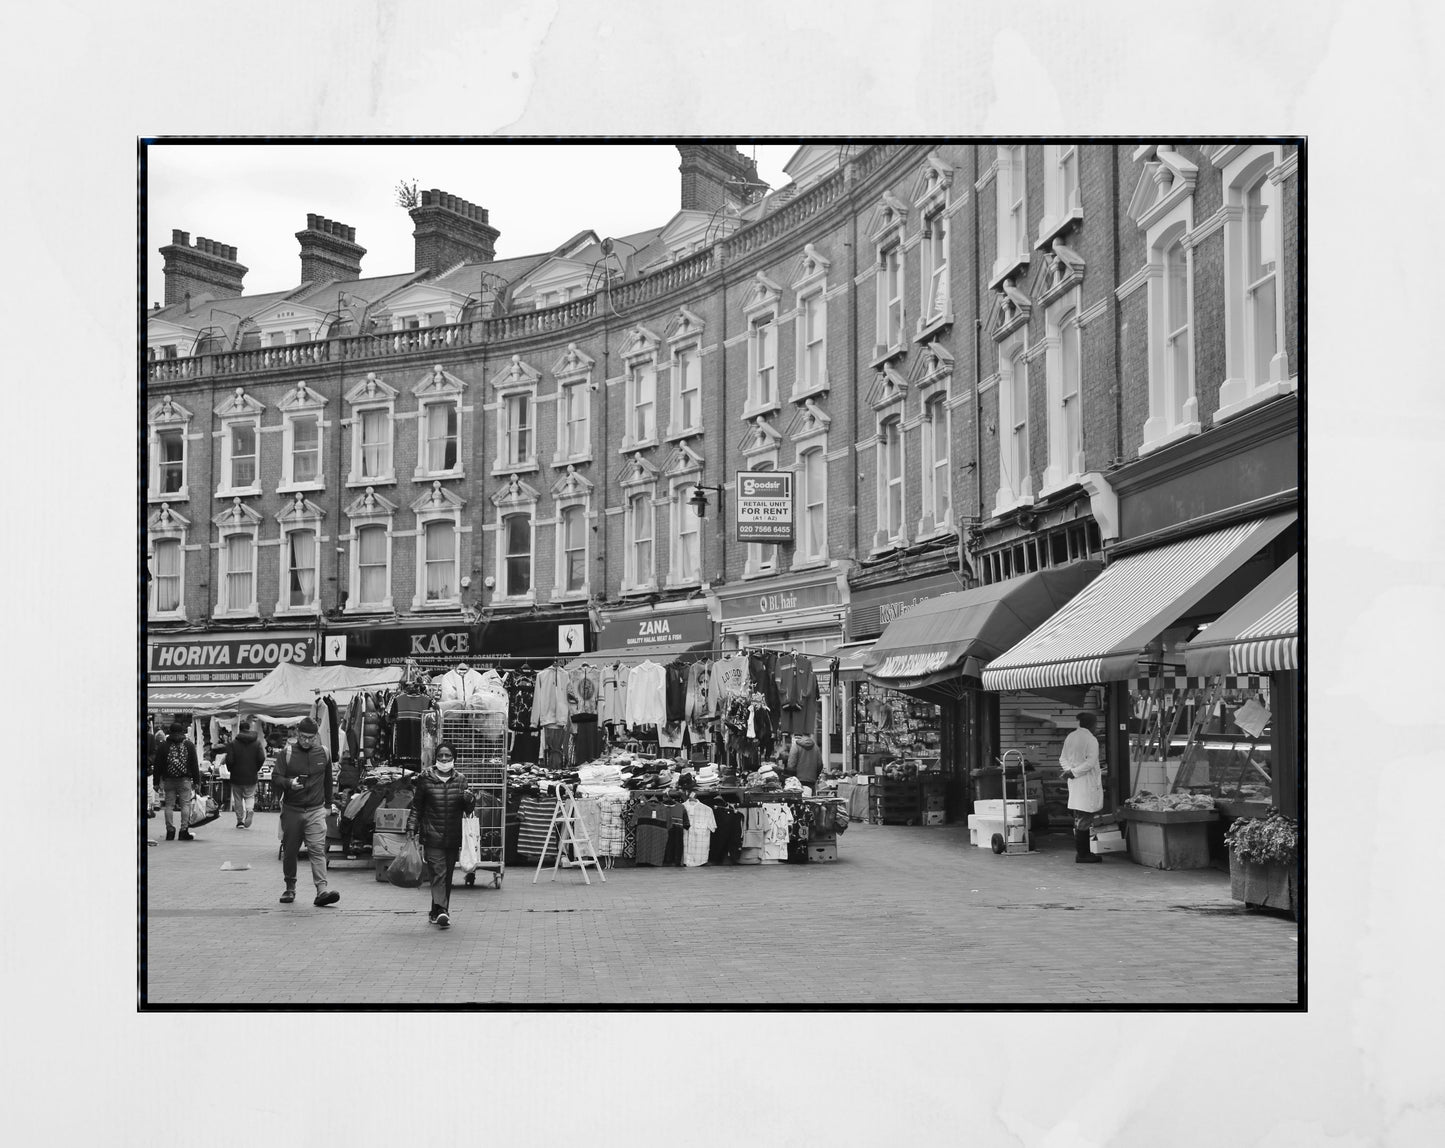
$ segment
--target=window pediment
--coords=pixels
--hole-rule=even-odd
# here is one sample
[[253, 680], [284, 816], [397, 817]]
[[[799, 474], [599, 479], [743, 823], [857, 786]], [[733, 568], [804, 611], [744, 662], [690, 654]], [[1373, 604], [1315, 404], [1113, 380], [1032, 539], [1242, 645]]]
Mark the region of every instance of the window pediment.
[[574, 466], [568, 465], [566, 472], [551, 486], [551, 493], [554, 499], [589, 497], [594, 488], [594, 484], [576, 470]]
[[189, 422], [192, 417], [192, 412], [173, 400], [168, 394], [150, 410], [149, 423], [154, 426], [181, 424]]
[[763, 451], [776, 450], [783, 436], [763, 417], [759, 416], [753, 420], [739, 447], [740, 451], [745, 455], [755, 454]]
[[367, 377], [347, 392], [345, 397], [348, 404], [381, 403], [389, 403], [394, 401], [399, 394], [398, 390], [381, 380], [373, 373], [368, 373]]
[[169, 503], [162, 503], [160, 507], [148, 518], [148, 533], [174, 533], [186, 530], [190, 525], [190, 520], [172, 508]]
[[870, 216], [867, 231], [868, 237], [876, 242], [881, 242], [893, 232], [899, 230], [906, 224], [908, 213], [908, 206], [891, 192], [885, 190]]
[[806, 438], [826, 434], [831, 423], [831, 418], [811, 397], [804, 401], [803, 406], [796, 411], [787, 429], [788, 438], [794, 442]]
[[655, 483], [658, 473], [658, 468], [644, 456], [639, 453], [631, 456], [629, 462], [623, 469], [618, 479], [619, 485], [625, 488], [634, 487]]
[[1049, 246], [1043, 270], [1044, 288], [1041, 299], [1044, 304], [1051, 303], [1065, 292], [1082, 283], [1086, 266], [1082, 257], [1056, 238]]
[[910, 371], [910, 384], [916, 386], [932, 383], [951, 376], [955, 358], [941, 342], [933, 341], [926, 344], [917, 355]]
[[681, 475], [700, 473], [703, 467], [703, 458], [689, 447], [686, 442], [678, 442], [663, 463], [660, 471], [666, 478], [673, 478]]
[[580, 350], [575, 343], [569, 343], [565, 352], [552, 367], [552, 375], [560, 379], [589, 373], [596, 362], [593, 358]]
[[305, 328], [314, 339], [327, 319], [327, 313], [307, 305], [287, 300], [283, 300], [250, 316], [250, 322], [259, 330], [263, 337], [276, 333]]
[[455, 397], [464, 393], [466, 385], [464, 381], [444, 369], [440, 364], [435, 364], [432, 369], [413, 389], [413, 393], [417, 398], [440, 397]]
[[781, 298], [781, 286], [759, 271], [754, 277], [748, 291], [744, 297], [742, 308], [745, 313], [752, 313], [778, 306]]
[[232, 505], [213, 516], [212, 523], [220, 528], [251, 527], [259, 526], [262, 520], [262, 515], [251, 507], [243, 503], [240, 498], [233, 498]]
[[992, 337], [997, 341], [1004, 339], [1029, 321], [1033, 306], [1032, 300], [1015, 286], [1012, 279], [1006, 279], [996, 291], [998, 298], [997, 317]]
[[305, 497], [303, 493], [297, 492], [292, 501], [275, 514], [276, 521], [283, 525], [305, 523], [319, 523], [325, 516], [325, 511], [319, 506]]
[[870, 389], [867, 401], [873, 409], [878, 410], [891, 404], [903, 400], [910, 387], [909, 381], [890, 366], [885, 365], [878, 373], [874, 383]]
[[242, 387], [237, 387], [229, 399], [214, 411], [219, 418], [231, 418], [258, 415], [265, 409], [265, 405], [246, 393]]
[[512, 474], [506, 486], [500, 489], [491, 496], [491, 501], [499, 508], [535, 506], [540, 499], [540, 491], [525, 482], [516, 474]]
[[524, 362], [519, 355], [514, 354], [506, 365], [491, 378], [490, 385], [494, 390], [501, 391], [528, 388], [535, 388], [541, 376], [540, 371]]
[[303, 382], [298, 382], [294, 389], [287, 391], [283, 398], [277, 404], [279, 409], [286, 412], [294, 412], [308, 410], [321, 410], [326, 406], [327, 400]]
[[376, 517], [387, 517], [393, 515], [398, 508], [396, 504], [375, 492], [374, 488], [368, 486], [365, 491], [348, 505], [345, 510], [347, 516], [353, 518]]
[[926, 157], [924, 166], [914, 183], [910, 197], [914, 206], [923, 211], [945, 203], [954, 178], [954, 170], [935, 153], [931, 153]]
[[452, 491], [442, 486], [441, 481], [433, 481], [431, 488], [420, 495], [409, 504], [410, 509], [417, 513], [443, 511], [459, 511], [465, 504], [465, 500]]
[[704, 321], [693, 312], [684, 307], [680, 309], [667, 328], [666, 335], [669, 342], [676, 342], [696, 337], [701, 334], [705, 326]]
[[661, 342], [659, 336], [647, 328], [639, 324], [629, 330], [627, 339], [620, 351], [620, 356], [625, 360], [634, 360], [655, 355]]
[[1149, 227], [1184, 199], [1192, 195], [1198, 173], [1197, 166], [1167, 146], [1151, 146], [1140, 147], [1133, 155], [1136, 160], [1144, 159], [1144, 169], [1137, 183], [1128, 207], [1129, 216], [1141, 230]]
[[796, 291], [812, 285], [818, 280], [825, 279], [831, 266], [831, 261], [822, 255], [812, 244], [808, 243], [799, 259], [794, 273], [791, 279], [791, 287]]

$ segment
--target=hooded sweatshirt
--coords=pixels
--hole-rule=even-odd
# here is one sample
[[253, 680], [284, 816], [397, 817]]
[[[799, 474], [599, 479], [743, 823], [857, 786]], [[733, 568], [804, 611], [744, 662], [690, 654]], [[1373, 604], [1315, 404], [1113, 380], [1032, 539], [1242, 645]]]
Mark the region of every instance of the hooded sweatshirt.
[[157, 782], [187, 778], [195, 784], [200, 782], [199, 761], [195, 746], [183, 733], [172, 733], [158, 746], [153, 763], [153, 772]]
[[811, 736], [804, 735], [795, 738], [789, 753], [788, 766], [801, 783], [811, 788], [815, 787], [822, 763], [821, 751]]
[[230, 744], [227, 757], [227, 767], [233, 784], [247, 786], [257, 784], [260, 770], [266, 759], [265, 751], [255, 730], [251, 729], [241, 729]]

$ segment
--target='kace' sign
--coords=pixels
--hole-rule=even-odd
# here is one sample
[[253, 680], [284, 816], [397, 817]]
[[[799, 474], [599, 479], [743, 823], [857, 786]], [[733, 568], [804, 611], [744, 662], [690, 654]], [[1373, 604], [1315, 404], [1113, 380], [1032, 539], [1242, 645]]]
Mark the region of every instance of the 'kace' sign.
[[736, 515], [737, 541], [752, 543], [791, 543], [794, 538], [793, 477], [792, 472], [756, 471], [738, 471], [736, 478]]

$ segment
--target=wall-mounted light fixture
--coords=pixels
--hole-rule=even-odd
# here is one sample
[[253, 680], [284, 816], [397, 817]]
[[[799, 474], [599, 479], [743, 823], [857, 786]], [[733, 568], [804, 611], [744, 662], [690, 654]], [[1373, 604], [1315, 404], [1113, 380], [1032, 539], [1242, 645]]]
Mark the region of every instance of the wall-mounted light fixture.
[[705, 518], [709, 503], [707, 493], [716, 493], [718, 501], [719, 512], [722, 513], [724, 492], [722, 486], [706, 486], [699, 484], [694, 486], [694, 488], [688, 502], [694, 510], [698, 518]]

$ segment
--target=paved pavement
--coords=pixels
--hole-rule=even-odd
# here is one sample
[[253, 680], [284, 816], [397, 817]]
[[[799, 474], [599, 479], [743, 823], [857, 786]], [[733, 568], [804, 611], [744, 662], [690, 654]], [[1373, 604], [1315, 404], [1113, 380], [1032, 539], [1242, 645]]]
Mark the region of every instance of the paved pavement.
[[[342, 899], [334, 908], [313, 907], [309, 865], [302, 859], [296, 904], [281, 906], [276, 814], [262, 814], [249, 832], [233, 828], [228, 816], [198, 831], [195, 843], [166, 842], [147, 848], [147, 966], [141, 982], [148, 1002], [228, 1006], [354, 1004], [707, 1004], [1048, 1005], [1101, 1004], [1294, 1006], [1297, 1002], [1298, 929], [1290, 919], [1246, 909], [1230, 899], [1227, 875], [1219, 871], [1152, 871], [1113, 854], [1099, 866], [1076, 866], [1066, 834], [1043, 836], [1040, 854], [1001, 857], [969, 846], [965, 828], [852, 825], [838, 841], [838, 861], [830, 864], [615, 869], [586, 886], [575, 869], [533, 883], [533, 868], [509, 867], [500, 888], [457, 886], [452, 895], [453, 927], [444, 933], [427, 924], [428, 894], [376, 882], [371, 866], [334, 859], [330, 880]], [[160, 815], [145, 823], [150, 837], [164, 837]], [[221, 871], [223, 861], [252, 866], [244, 871]]]

